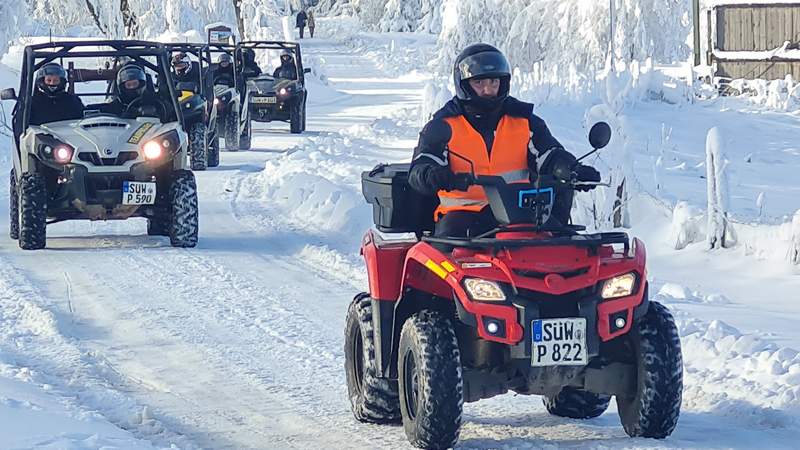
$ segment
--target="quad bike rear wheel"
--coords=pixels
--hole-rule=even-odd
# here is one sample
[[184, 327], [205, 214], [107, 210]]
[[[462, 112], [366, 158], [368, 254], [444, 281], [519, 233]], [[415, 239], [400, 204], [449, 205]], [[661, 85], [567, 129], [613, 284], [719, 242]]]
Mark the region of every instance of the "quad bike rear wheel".
[[9, 204], [9, 237], [14, 240], [19, 240], [19, 227], [20, 223], [19, 218], [19, 195], [17, 191], [17, 187], [15, 170], [12, 168], [10, 172]]
[[664, 438], [670, 435], [676, 426], [680, 412], [682, 393], [682, 356], [679, 335], [672, 316], [666, 307], [656, 302], [651, 302], [647, 312], [632, 330], [629, 338], [633, 348], [637, 375], [636, 388], [631, 396], [617, 396], [616, 399], [620, 418], [625, 432], [632, 437]]
[[356, 419], [362, 422], [381, 423], [400, 423], [400, 413], [397, 380], [377, 377], [377, 368], [374, 327], [372, 319], [372, 301], [368, 294], [362, 293], [354, 298], [348, 309], [345, 330], [345, 364], [348, 393], [353, 413]]
[[463, 383], [459, 347], [452, 322], [437, 311], [422, 310], [405, 321], [401, 332], [398, 356], [398, 374], [400, 397], [400, 405], [405, 433], [411, 444], [420, 448], [433, 449], [445, 449], [454, 446], [459, 437], [463, 405]]
[[199, 228], [197, 190], [194, 174], [186, 169], [173, 172], [173, 179], [170, 188], [170, 204], [171, 210], [169, 226], [169, 232], [170, 242], [173, 247], [193, 247], [197, 244]]
[[610, 404], [610, 396], [608, 395], [594, 393], [567, 386], [562, 389], [559, 393], [553, 396], [546, 395], [542, 397], [543, 402], [548, 412], [553, 415], [577, 419], [587, 419], [596, 417], [604, 413]]
[[206, 170], [208, 163], [207, 149], [205, 139], [205, 125], [201, 122], [193, 123], [189, 128], [189, 150], [191, 161], [191, 169], [200, 171]]
[[46, 245], [47, 194], [46, 180], [42, 173], [24, 173], [21, 178], [17, 188], [19, 192], [19, 218], [19, 233], [18, 242], [21, 249], [28, 250], [43, 249]]

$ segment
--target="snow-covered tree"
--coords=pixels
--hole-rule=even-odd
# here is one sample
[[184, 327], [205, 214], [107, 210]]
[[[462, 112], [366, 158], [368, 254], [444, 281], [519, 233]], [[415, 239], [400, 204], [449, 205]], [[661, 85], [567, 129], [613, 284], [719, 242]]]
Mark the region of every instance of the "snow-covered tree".
[[422, 6], [420, 0], [388, 0], [385, 6], [385, 10], [381, 19], [378, 25], [379, 30], [385, 32], [411, 32], [418, 29], [421, 20]]
[[794, 215], [792, 220], [791, 231], [792, 232], [790, 246], [788, 254], [788, 258], [790, 262], [795, 265], [800, 265], [800, 209]]

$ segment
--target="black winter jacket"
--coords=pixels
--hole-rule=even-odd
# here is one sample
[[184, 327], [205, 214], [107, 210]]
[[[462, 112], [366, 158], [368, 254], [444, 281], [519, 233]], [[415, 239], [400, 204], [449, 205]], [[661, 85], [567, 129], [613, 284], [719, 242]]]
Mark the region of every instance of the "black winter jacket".
[[61, 92], [53, 97], [37, 92], [31, 98], [30, 125], [40, 125], [46, 123], [64, 120], [71, 120], [83, 118], [84, 105], [77, 95], [65, 92]]

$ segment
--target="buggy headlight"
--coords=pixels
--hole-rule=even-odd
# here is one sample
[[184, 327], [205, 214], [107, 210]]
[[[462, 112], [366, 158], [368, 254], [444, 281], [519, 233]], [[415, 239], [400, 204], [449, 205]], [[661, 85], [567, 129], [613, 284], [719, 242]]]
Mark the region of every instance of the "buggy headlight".
[[155, 140], [151, 140], [144, 144], [143, 149], [145, 159], [150, 160], [156, 159], [160, 158], [163, 154], [163, 149], [161, 144]]
[[503, 301], [507, 298], [498, 283], [492, 281], [476, 278], [466, 278], [463, 282], [465, 288], [473, 300], [482, 301]]
[[165, 153], [175, 153], [179, 151], [180, 143], [180, 139], [176, 130], [172, 130], [149, 140], [143, 144], [142, 149], [144, 155], [147, 160], [160, 158]]
[[636, 282], [636, 274], [632, 272], [626, 274], [614, 277], [605, 281], [601, 291], [601, 296], [603, 299], [607, 299], [628, 296], [632, 294], [634, 286]]

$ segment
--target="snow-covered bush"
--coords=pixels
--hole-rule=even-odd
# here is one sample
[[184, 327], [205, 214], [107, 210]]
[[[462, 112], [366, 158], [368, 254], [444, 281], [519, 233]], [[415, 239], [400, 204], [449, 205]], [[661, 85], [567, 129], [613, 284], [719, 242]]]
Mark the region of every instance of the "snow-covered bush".
[[732, 247], [736, 243], [736, 239], [732, 224], [729, 220], [727, 211], [729, 201], [728, 197], [727, 176], [726, 168], [729, 162], [725, 157], [723, 151], [724, 142], [719, 128], [715, 127], [708, 131], [706, 142], [707, 196], [707, 216], [708, 220], [707, 241], [711, 249]]
[[691, 244], [702, 240], [702, 213], [694, 208], [684, 201], [680, 201], [675, 206], [673, 210], [669, 241], [675, 250], [680, 250]]
[[378, 30], [386, 32], [410, 32], [418, 29], [421, 18], [421, 4], [420, 0], [388, 0], [385, 6], [385, 11], [378, 25]]

